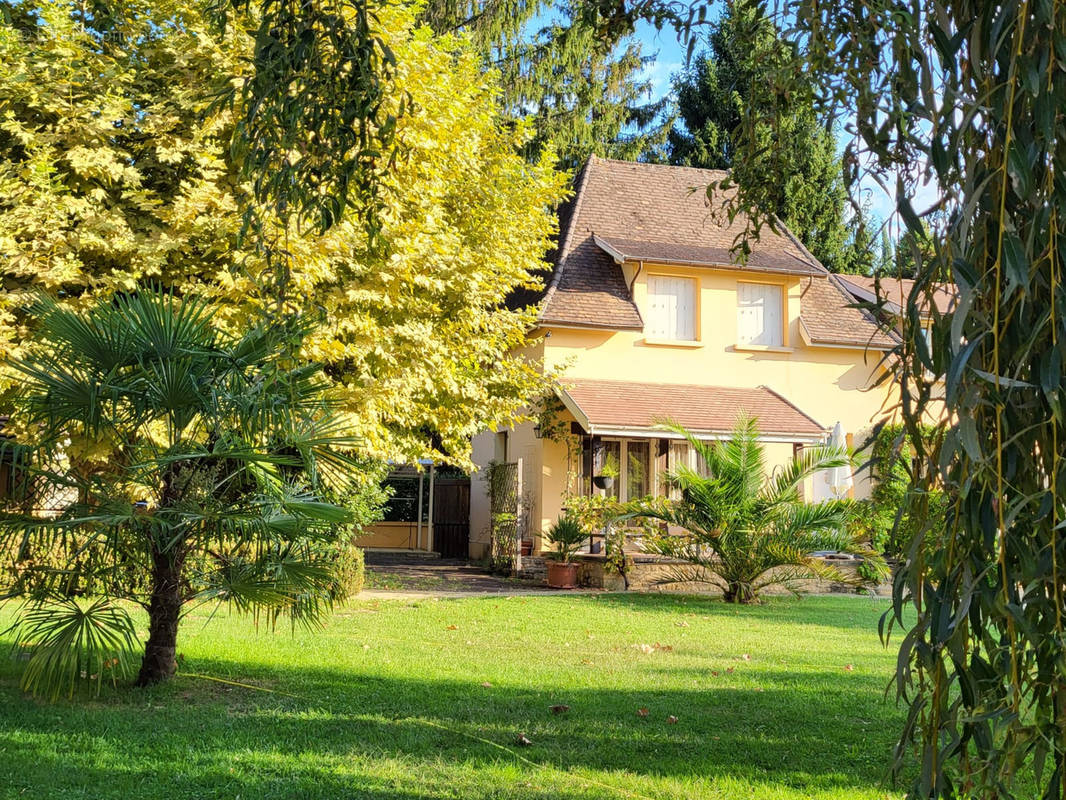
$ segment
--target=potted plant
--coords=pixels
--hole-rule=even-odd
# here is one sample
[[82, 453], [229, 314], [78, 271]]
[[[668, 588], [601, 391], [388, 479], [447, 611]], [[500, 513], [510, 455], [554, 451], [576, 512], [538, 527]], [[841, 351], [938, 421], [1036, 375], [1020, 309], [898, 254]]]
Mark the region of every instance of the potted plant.
[[572, 559], [587, 536], [585, 532], [573, 517], [563, 516], [554, 523], [548, 533], [547, 540], [556, 548], [546, 556], [550, 559], [547, 563], [547, 584], [554, 588], [576, 588], [577, 570], [578, 566]]
[[619, 475], [619, 469], [617, 461], [612, 453], [606, 456], [598, 474], [593, 477], [593, 483], [597, 488], [605, 491], [612, 488], [615, 480]]

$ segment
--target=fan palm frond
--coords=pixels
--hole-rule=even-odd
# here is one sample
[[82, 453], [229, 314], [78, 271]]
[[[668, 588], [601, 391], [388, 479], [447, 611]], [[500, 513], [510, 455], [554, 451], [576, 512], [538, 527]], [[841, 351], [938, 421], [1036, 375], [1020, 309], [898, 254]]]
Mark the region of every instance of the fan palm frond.
[[72, 697], [79, 683], [98, 691], [105, 678], [114, 681], [128, 676], [137, 639], [134, 624], [124, 608], [105, 598], [88, 604], [83, 604], [71, 599], [32, 602], [21, 610], [14, 627], [15, 637], [13, 646], [18, 657], [27, 657], [27, 663], [21, 679], [21, 687], [26, 691], [55, 700], [64, 695]]

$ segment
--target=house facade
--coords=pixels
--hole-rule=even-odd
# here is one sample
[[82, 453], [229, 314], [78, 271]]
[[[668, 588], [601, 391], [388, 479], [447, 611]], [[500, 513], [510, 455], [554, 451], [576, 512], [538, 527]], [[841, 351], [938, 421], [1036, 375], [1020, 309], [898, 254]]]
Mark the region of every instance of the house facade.
[[[896, 344], [866, 312], [851, 306], [857, 300], [847, 284], [828, 272], [788, 230], [764, 227], [743, 266], [736, 263], [730, 249], [746, 224], [742, 216], [730, 221], [723, 211], [724, 194], [709, 199], [704, 188], [726, 176], [715, 171], [591, 158], [576, 178], [574, 198], [560, 210], [560, 239], [544, 294], [522, 300], [538, 304], [538, 323], [529, 338], [529, 354], [559, 379], [558, 396], [538, 418], [511, 430], [487, 431], [474, 438], [473, 457], [480, 470], [472, 477], [470, 501], [470, 556], [483, 556], [489, 543], [490, 515], [486, 467], [492, 462], [519, 463], [524, 535], [534, 553], [541, 549], [542, 535], [564, 511], [568, 496], [607, 491], [623, 500], [669, 491], [662, 480], [667, 470], [681, 462], [697, 465], [683, 440], [659, 430], [658, 423], [669, 417], [708, 439], [727, 437], [740, 413], [758, 418], [771, 470], [802, 448], [821, 444], [839, 422], [851, 444], [858, 447], [891, 406], [887, 384], [878, 385], [884, 354]], [[839, 491], [816, 476], [803, 490], [813, 501]], [[617, 466], [618, 475], [610, 489], [597, 489], [593, 479], [607, 465]], [[860, 498], [869, 494], [869, 475], [859, 471], [849, 492]]]

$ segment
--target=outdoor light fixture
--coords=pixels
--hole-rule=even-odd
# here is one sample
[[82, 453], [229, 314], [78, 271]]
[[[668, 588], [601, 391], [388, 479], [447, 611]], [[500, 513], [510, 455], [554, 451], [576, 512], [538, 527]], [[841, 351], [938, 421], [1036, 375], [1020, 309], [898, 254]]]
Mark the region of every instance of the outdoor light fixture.
[[541, 424], [537, 424], [533, 426], [533, 432], [536, 439], [541, 439], [543, 433]]

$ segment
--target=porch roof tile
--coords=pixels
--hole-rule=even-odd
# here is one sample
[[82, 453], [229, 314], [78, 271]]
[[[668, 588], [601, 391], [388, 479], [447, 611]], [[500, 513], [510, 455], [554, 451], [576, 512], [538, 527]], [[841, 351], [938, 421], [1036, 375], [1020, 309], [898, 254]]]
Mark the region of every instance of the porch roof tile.
[[828, 429], [781, 395], [764, 386], [749, 388], [598, 380], [570, 379], [563, 388], [567, 396], [585, 416], [593, 428], [614, 428], [651, 429], [668, 417], [697, 433], [727, 433], [732, 429], [739, 414], [744, 413], [757, 419], [762, 433], [772, 435], [821, 436]]

